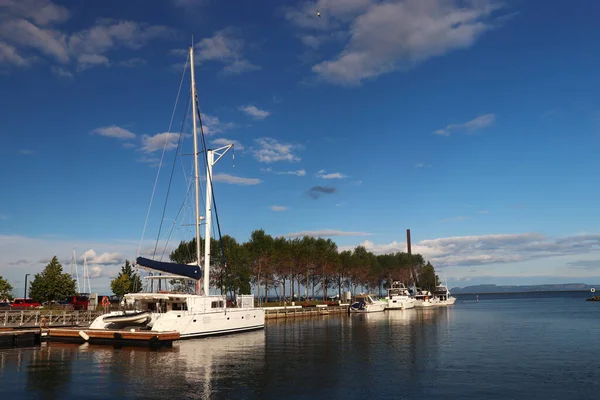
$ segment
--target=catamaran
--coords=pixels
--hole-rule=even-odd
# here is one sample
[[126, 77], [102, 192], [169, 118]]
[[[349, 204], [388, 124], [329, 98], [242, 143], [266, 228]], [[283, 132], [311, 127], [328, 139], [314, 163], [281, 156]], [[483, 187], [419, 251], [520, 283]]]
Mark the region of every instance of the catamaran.
[[[179, 291], [172, 291], [129, 293], [124, 296], [125, 303], [133, 305], [133, 310], [125, 311], [114, 311], [100, 316], [90, 325], [90, 329], [110, 329], [135, 327], [156, 332], [176, 331], [180, 333], [181, 338], [190, 338], [254, 330], [264, 328], [265, 320], [265, 313], [263, 309], [254, 307], [254, 295], [237, 295], [234, 299], [228, 300], [226, 295], [210, 295], [210, 266], [211, 258], [210, 249], [212, 202], [213, 198], [212, 187], [212, 168], [226, 152], [232, 148], [233, 144], [221, 147], [214, 150], [205, 149], [206, 178], [205, 215], [200, 217], [199, 160], [197, 118], [201, 118], [197, 102], [194, 72], [194, 50], [192, 45], [189, 50], [191, 78], [192, 117], [193, 125], [194, 151], [196, 230], [196, 261], [190, 265], [158, 261], [142, 257], [136, 258], [136, 267], [168, 274], [149, 278], [160, 279], [177, 279], [194, 282], [196, 287], [196, 294], [190, 294]], [[201, 275], [200, 238], [200, 223], [203, 219], [205, 226], [204, 268]], [[201, 279], [203, 284], [203, 292], [199, 295]]]

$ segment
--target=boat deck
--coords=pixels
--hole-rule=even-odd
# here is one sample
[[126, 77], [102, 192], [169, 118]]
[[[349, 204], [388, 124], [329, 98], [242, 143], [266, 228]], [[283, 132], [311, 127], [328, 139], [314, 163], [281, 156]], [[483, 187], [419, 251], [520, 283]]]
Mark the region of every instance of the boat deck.
[[112, 330], [88, 329], [56, 328], [42, 330], [42, 340], [75, 343], [106, 344], [118, 346], [140, 346], [156, 348], [161, 347], [172, 347], [172, 342], [180, 339], [180, 335], [177, 331], [160, 333], [148, 331]]

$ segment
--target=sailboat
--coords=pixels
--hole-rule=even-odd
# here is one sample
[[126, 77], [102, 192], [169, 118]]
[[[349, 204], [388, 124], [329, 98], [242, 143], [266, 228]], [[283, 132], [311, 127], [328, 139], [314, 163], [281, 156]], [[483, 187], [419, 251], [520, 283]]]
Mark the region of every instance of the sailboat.
[[[228, 301], [226, 295], [210, 295], [210, 251], [212, 200], [212, 168], [227, 151], [232, 148], [233, 144], [213, 150], [207, 149], [204, 153], [206, 157], [206, 201], [205, 217], [200, 217], [200, 199], [197, 120], [199, 116], [194, 75], [194, 50], [192, 45], [189, 50], [191, 77], [194, 151], [196, 228], [196, 252], [197, 260], [191, 265], [157, 261], [142, 257], [136, 259], [137, 267], [167, 274], [148, 278], [169, 279], [182, 279], [196, 282], [197, 292], [199, 288], [198, 281], [203, 280], [203, 290], [201, 294], [188, 294], [180, 292], [151, 292], [129, 293], [124, 296], [125, 304], [132, 304], [134, 309], [129, 311], [114, 311], [97, 317], [90, 325], [90, 329], [113, 329], [134, 327], [155, 332], [178, 331], [181, 338], [193, 338], [255, 330], [265, 328], [265, 311], [261, 308], [255, 308], [253, 295], [237, 295], [234, 300]], [[204, 269], [201, 275], [200, 240], [200, 220], [204, 220], [205, 230]]]

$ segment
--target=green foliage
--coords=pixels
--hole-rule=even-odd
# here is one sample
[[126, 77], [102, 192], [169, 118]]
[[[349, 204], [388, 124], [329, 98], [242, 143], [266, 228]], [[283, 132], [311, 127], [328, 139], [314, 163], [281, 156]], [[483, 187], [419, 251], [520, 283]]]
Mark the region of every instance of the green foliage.
[[435, 286], [439, 284], [439, 277], [435, 273], [434, 267], [428, 262], [422, 267], [420, 271], [419, 278], [419, 284], [422, 289], [432, 290]]
[[196, 238], [192, 238], [189, 242], [181, 241], [179, 245], [175, 250], [171, 252], [169, 256], [170, 260], [176, 263], [183, 264], [188, 264], [197, 261], [196, 251]]
[[[226, 258], [226, 265], [223, 259], [221, 246], [218, 241], [211, 239], [211, 285], [218, 287], [222, 293], [232, 293], [243, 294], [250, 293], [250, 282], [257, 288], [259, 300], [273, 291], [281, 298], [288, 298], [292, 296], [325, 297], [330, 289], [336, 289], [339, 295], [346, 290], [353, 290], [356, 294], [358, 288], [374, 293], [377, 288], [381, 294], [394, 281], [399, 281], [425, 289], [437, 284], [435, 271], [430, 263], [426, 264], [424, 258], [418, 254], [411, 255], [403, 252], [375, 255], [362, 246], [349, 250], [339, 251], [336, 243], [329, 239], [306, 237], [290, 239], [279, 237], [274, 238], [261, 229], [253, 231], [249, 241], [240, 244], [231, 236], [223, 236], [223, 242]], [[196, 243], [194, 237], [189, 242], [181, 241], [178, 247], [169, 255], [172, 262], [187, 264], [196, 261]]]
[[29, 296], [41, 303], [51, 301], [62, 300], [69, 296], [76, 295], [76, 281], [67, 273], [63, 273], [62, 266], [55, 255], [50, 263], [46, 266], [42, 272], [35, 275], [33, 280], [30, 285]]
[[0, 276], [0, 301], [6, 299], [7, 299], [12, 302], [13, 298], [13, 297], [11, 293], [13, 289], [12, 285], [5, 279]]
[[133, 268], [127, 259], [124, 265], [121, 270], [121, 271], [117, 277], [111, 281], [111, 289], [114, 294], [120, 298], [122, 298], [125, 294], [130, 293], [134, 293], [142, 291], [142, 284], [141, 279], [138, 275], [133, 269]]

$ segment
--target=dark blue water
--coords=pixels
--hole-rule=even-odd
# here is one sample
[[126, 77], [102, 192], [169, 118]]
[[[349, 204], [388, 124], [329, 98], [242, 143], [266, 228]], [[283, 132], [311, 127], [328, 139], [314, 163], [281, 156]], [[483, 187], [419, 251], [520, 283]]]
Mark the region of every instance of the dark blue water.
[[593, 399], [600, 390], [600, 366], [597, 362], [600, 352], [600, 303], [585, 302], [586, 293], [553, 293], [555, 294], [491, 295], [461, 296], [453, 307], [422, 310], [393, 311], [368, 315], [334, 315], [323, 317], [270, 321], [264, 331], [236, 335], [178, 342], [173, 349], [156, 351], [134, 348], [115, 349], [99, 346], [51, 344], [36, 348], [0, 350], [0, 399], [119, 399], [123, 398], [170, 399], [231, 399], [562, 399]]

